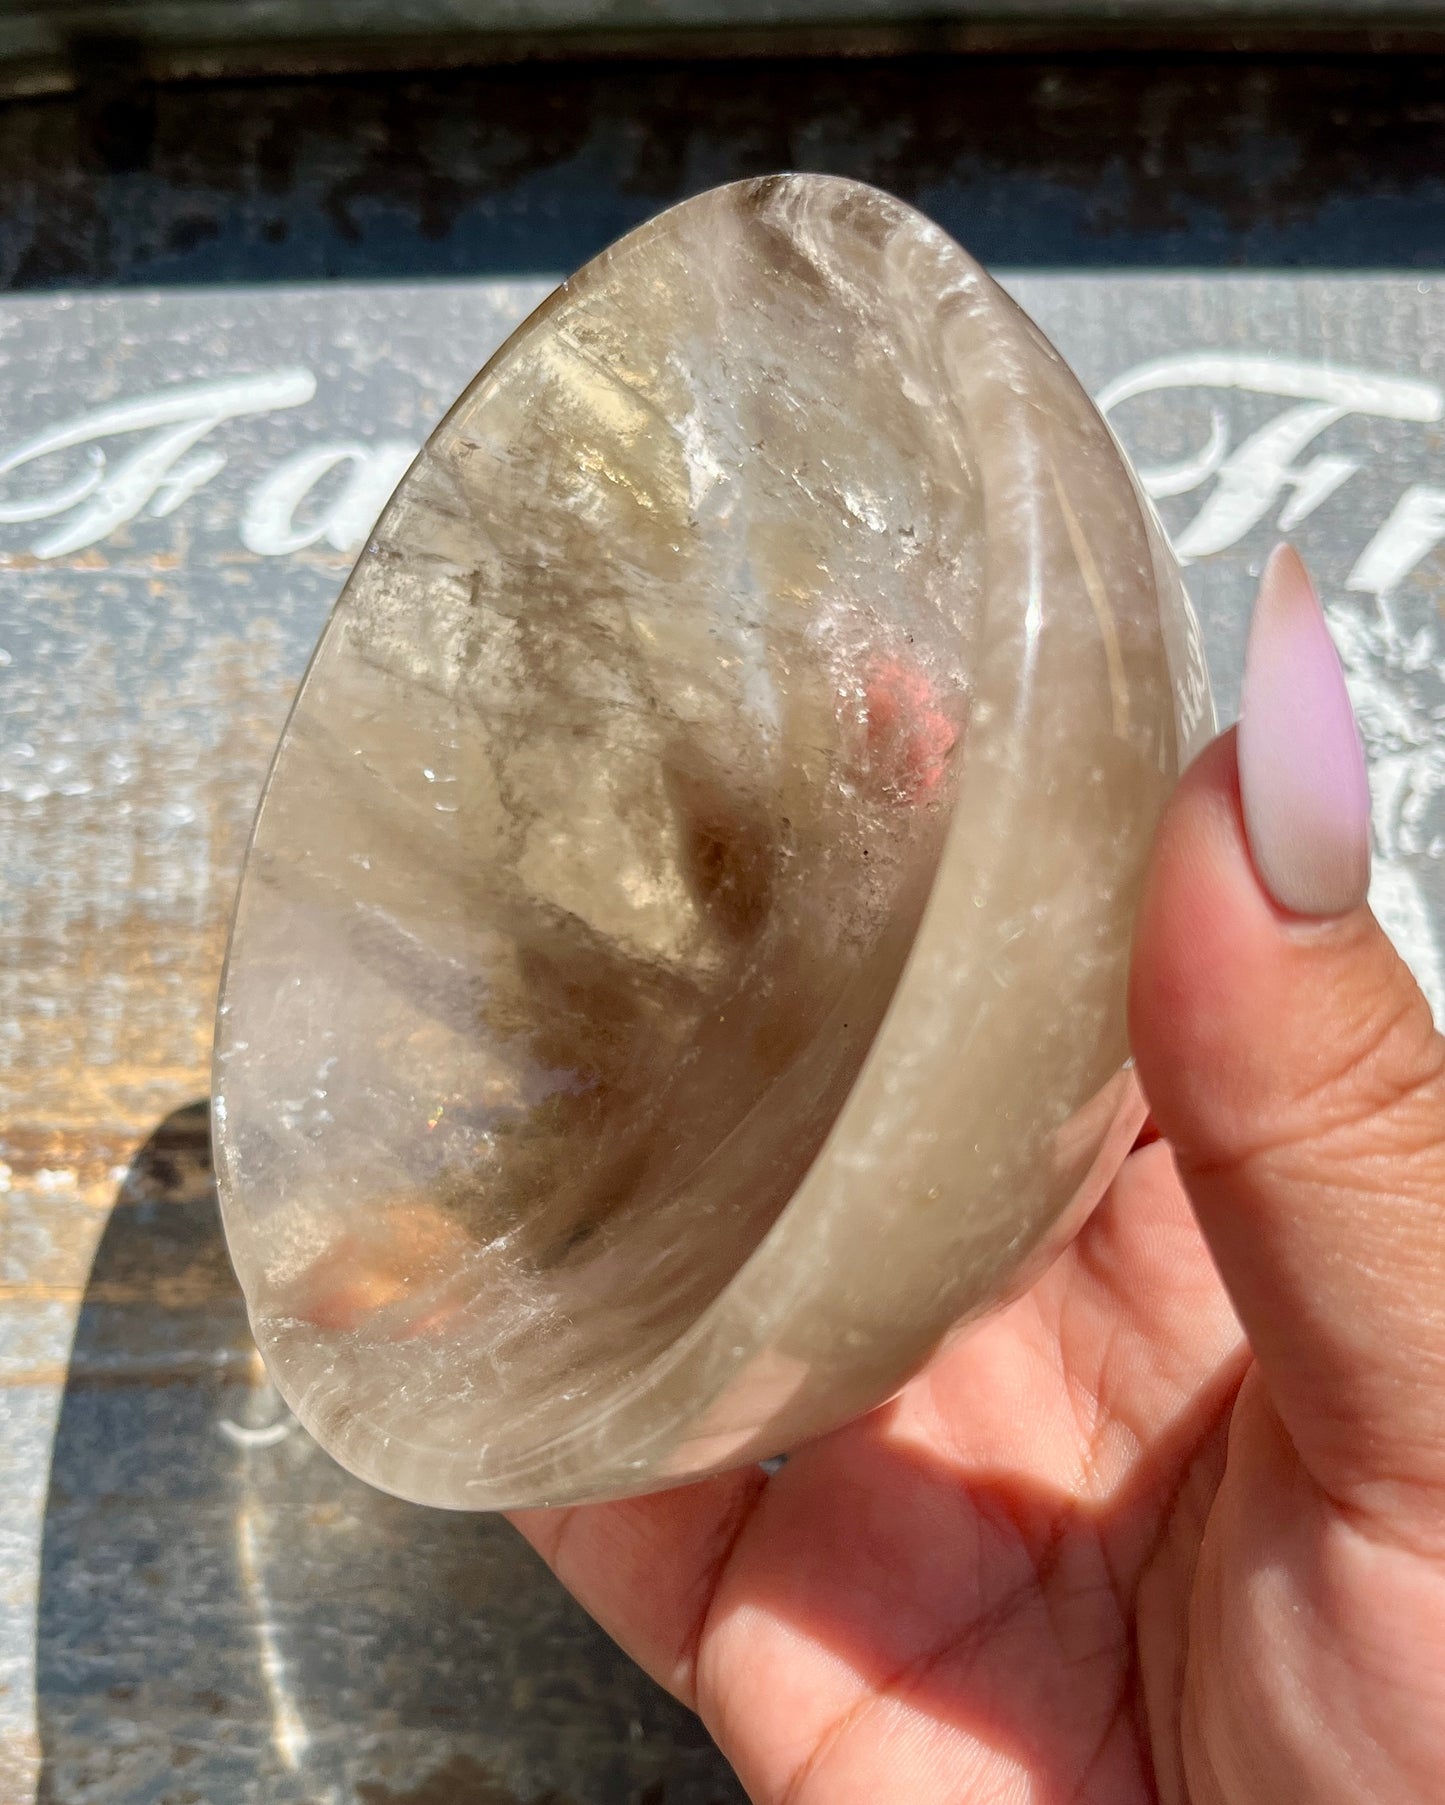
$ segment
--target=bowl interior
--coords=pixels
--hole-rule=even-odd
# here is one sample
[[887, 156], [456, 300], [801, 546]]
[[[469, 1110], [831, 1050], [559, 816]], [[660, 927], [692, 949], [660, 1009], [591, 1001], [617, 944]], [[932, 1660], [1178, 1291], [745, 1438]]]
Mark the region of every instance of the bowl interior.
[[[824, 208], [810, 231], [727, 189], [676, 210], [585, 271], [518, 333], [461, 400], [399, 490], [328, 628], [279, 753], [243, 885], [223, 1009], [220, 1069], [229, 1231], [262, 1346], [311, 1427], [344, 1443], [351, 1424], [441, 1450], [538, 1436], [607, 1398], [697, 1319], [754, 1251], [814, 1158], [862, 1064], [902, 969], [938, 860], [969, 732], [969, 647], [982, 587], [981, 502], [944, 343], [929, 334], [929, 290], [962, 254], [906, 208]], [[898, 292], [912, 258], [920, 293]]]

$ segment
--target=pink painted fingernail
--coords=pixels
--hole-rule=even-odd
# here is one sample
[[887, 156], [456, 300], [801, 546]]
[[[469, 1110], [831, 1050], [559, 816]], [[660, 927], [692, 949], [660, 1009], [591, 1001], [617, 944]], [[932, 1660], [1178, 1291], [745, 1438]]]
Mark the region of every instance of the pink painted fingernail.
[[1364, 753], [1341, 666], [1310, 578], [1296, 550], [1284, 543], [1271, 554], [1261, 581], [1248, 640], [1238, 738], [1238, 765], [1247, 838], [1257, 874], [1280, 906], [1307, 917], [1342, 915], [1364, 902], [1370, 878], [1370, 801]]

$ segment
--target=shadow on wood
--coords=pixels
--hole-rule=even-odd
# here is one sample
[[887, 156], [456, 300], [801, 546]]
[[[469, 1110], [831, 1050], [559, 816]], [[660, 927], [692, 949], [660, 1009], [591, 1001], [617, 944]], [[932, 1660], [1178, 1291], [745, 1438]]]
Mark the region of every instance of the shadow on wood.
[[653, 1687], [576, 1608], [501, 1518], [431, 1512], [371, 1491], [334, 1464], [290, 1417], [263, 1376], [227, 1257], [211, 1173], [205, 1103], [167, 1117], [133, 1161], [101, 1241], [83, 1301], [58, 1425], [44, 1526], [37, 1659], [42, 1805], [352, 1805], [731, 1805], [743, 1796], [696, 1720]]

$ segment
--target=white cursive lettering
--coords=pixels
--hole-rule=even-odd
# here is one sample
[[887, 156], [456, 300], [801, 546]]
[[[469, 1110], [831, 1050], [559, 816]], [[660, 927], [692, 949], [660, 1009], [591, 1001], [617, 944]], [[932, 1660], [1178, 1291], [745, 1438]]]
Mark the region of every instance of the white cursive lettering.
[[1347, 579], [1347, 588], [1381, 596], [1390, 594], [1445, 538], [1445, 489], [1422, 484], [1407, 488], [1388, 517], [1361, 554]]
[[[151, 504], [153, 515], [168, 515], [223, 468], [224, 456], [213, 450], [180, 462], [196, 443], [227, 420], [305, 404], [315, 395], [315, 377], [305, 368], [285, 368], [246, 377], [185, 385], [97, 409], [37, 434], [0, 459], [0, 482], [44, 457], [84, 447], [86, 466], [78, 476], [39, 496], [0, 503], [0, 522], [26, 522], [70, 514], [68, 522], [35, 541], [32, 550], [41, 559], [63, 556], [98, 542]], [[112, 470], [97, 440], [146, 431], [152, 435]]]
[[[371, 444], [351, 441], [322, 444], [289, 457], [252, 489], [239, 524], [242, 543], [252, 552], [265, 556], [280, 556], [299, 551], [323, 539], [340, 551], [356, 551], [364, 543], [381, 510], [417, 454], [418, 447], [405, 441], [384, 440]], [[297, 510], [324, 477], [346, 462], [352, 466], [339, 492], [307, 523], [297, 524]]]
[[[1203, 443], [1177, 462], [1139, 468], [1141, 484], [1154, 499], [1183, 496], [1213, 483], [1192, 518], [1172, 538], [1184, 561], [1208, 557], [1237, 544], [1274, 509], [1280, 531], [1293, 531], [1361, 471], [1363, 459], [1346, 451], [1309, 452], [1321, 433], [1352, 415], [1424, 425], [1445, 420], [1445, 389], [1424, 380], [1267, 354], [1210, 350], [1180, 353], [1139, 364], [1105, 386], [1096, 399], [1110, 417], [1136, 399], [1188, 390], [1242, 393], [1276, 398], [1286, 405], [1235, 444], [1225, 407], [1211, 400]], [[36, 434], [0, 457], [0, 524], [55, 522], [32, 543], [36, 557], [58, 558], [93, 545], [145, 511], [159, 519], [174, 513], [226, 468], [226, 452], [199, 442], [227, 421], [303, 405], [315, 397], [316, 377], [304, 367], [286, 367], [246, 376], [182, 384], [97, 408]], [[323, 542], [344, 553], [359, 550], [417, 449], [406, 440], [344, 438], [308, 445], [262, 476], [241, 501], [240, 538], [255, 555], [280, 558]], [[1408, 488], [1358, 557], [1348, 587], [1383, 597], [1394, 590], [1445, 541], [1445, 488], [1420, 483]], [[6, 491], [45, 461], [67, 455], [80, 458], [46, 489], [7, 496]], [[128, 454], [109, 462], [101, 441], [144, 434]]]
[[1225, 389], [1273, 396], [1296, 402], [1230, 450], [1229, 428], [1219, 408], [1211, 407], [1209, 434], [1203, 449], [1176, 464], [1140, 470], [1140, 481], [1155, 498], [1189, 493], [1213, 476], [1216, 485], [1194, 519], [1172, 537], [1177, 553], [1185, 561], [1215, 554], [1239, 542], [1289, 492], [1276, 524], [1288, 532], [1309, 516], [1362, 467], [1357, 458], [1325, 453], [1299, 465], [1296, 461], [1325, 429], [1352, 414], [1419, 423], [1435, 423], [1445, 416], [1445, 390], [1422, 380], [1253, 353], [1193, 352], [1159, 359], [1136, 367], [1105, 387], [1097, 401], [1106, 414], [1137, 397], [1180, 388]]

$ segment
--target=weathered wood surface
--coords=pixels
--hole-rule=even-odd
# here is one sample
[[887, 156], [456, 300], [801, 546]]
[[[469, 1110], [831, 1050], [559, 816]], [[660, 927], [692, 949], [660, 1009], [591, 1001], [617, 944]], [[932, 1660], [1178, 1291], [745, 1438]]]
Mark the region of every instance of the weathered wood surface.
[[[203, 1124], [211, 1014], [228, 910], [252, 808], [286, 703], [361, 530], [365, 479], [378, 483], [545, 284], [151, 295], [0, 303], [1, 458], [42, 445], [0, 476], [0, 507], [35, 516], [0, 526], [0, 1655], [0, 1801], [172, 1800], [653, 1800], [695, 1805], [738, 1796], [698, 1729], [613, 1654], [499, 1523], [412, 1510], [349, 1481], [280, 1412], [254, 1360], [218, 1231]], [[1014, 286], [1097, 392], [1134, 384], [1113, 417], [1144, 465], [1177, 462], [1215, 436], [1224, 465], [1160, 504], [1177, 539], [1200, 550], [1192, 579], [1225, 712], [1232, 707], [1250, 581], [1284, 514], [1326, 582], [1377, 765], [1382, 895], [1425, 978], [1439, 988], [1445, 658], [1437, 625], [1445, 528], [1445, 293], [1415, 279], [1023, 278]], [[202, 432], [158, 455], [160, 426], [136, 407], [163, 395]], [[1299, 519], [1308, 465], [1325, 456], [1338, 486]], [[1257, 448], [1289, 415], [1298, 430], [1272, 472]], [[89, 496], [59, 493], [89, 471], [87, 444], [108, 460]], [[84, 416], [71, 449], [43, 451], [42, 434]], [[1232, 363], [1158, 365], [1207, 353]]]
[[[95, 474], [92, 492], [0, 527], [0, 1605], [0, 1800], [270, 1800], [670, 1800], [699, 1805], [738, 1794], [699, 1726], [618, 1657], [500, 1521], [420, 1512], [354, 1483], [297, 1431], [263, 1381], [224, 1251], [209, 1172], [205, 1107], [212, 1013], [224, 935], [250, 817], [291, 690], [376, 504], [450, 396], [548, 284], [436, 292], [154, 297], [0, 304], [6, 457], [0, 511]], [[83, 417], [85, 444], [46, 450], [49, 429]]]
[[0, 108], [0, 281], [7, 289], [511, 275], [570, 269], [661, 207], [713, 183], [790, 168], [831, 171], [878, 183], [929, 211], [989, 266], [1069, 269], [1174, 268], [1437, 269], [1445, 265], [1445, 186], [1439, 181], [1445, 57], [1036, 56], [624, 61], [289, 82], [152, 85], [110, 45], [96, 47], [85, 84], [75, 96]]
[[[986, 259], [1060, 266], [1310, 264], [1321, 268], [1445, 267], [1438, 60], [1041, 59], [619, 64], [273, 85], [148, 86], [140, 65], [89, 47], [75, 96], [0, 110], [0, 280], [55, 294], [0, 303], [0, 1805], [43, 1791], [52, 1801], [267, 1798], [490, 1800], [560, 1792], [588, 1805], [737, 1796], [696, 1731], [614, 1656], [497, 1525], [410, 1512], [357, 1489], [268, 1414], [217, 1238], [195, 1117], [172, 1113], [205, 1094], [215, 976], [245, 827], [285, 702], [359, 533], [333, 506], [357, 459], [320, 478], [289, 530], [273, 478], [322, 445], [366, 450], [378, 482], [398, 444], [416, 440], [539, 286], [71, 295], [99, 285], [557, 273], [668, 200], [708, 182], [785, 166], [832, 168], [886, 184], [928, 208]], [[1436, 640], [1445, 480], [1438, 414], [1445, 304], [1428, 276], [1385, 282], [1029, 280], [1025, 296], [1096, 390], [1151, 359], [1207, 350], [1267, 359], [1120, 403], [1118, 428], [1146, 461], [1178, 460], [1206, 443], [1217, 407], [1233, 461], [1160, 505], [1200, 552], [1192, 579], [1225, 709], [1232, 704], [1250, 569], [1287, 520], [1332, 587], [1376, 764], [1386, 906], [1438, 984], [1441, 654]], [[16, 505], [84, 478], [103, 449], [110, 479], [163, 429], [108, 420], [94, 441], [7, 469], [3, 459], [59, 422], [148, 395], [241, 378], [266, 392], [176, 453], [153, 492], [104, 490], [15, 519]], [[1331, 411], [1319, 394], [1325, 364], [1380, 376]], [[1240, 448], [1274, 426], [1279, 457], [1241, 482]]]
[[172, 73], [241, 69], [346, 68], [409, 58], [485, 60], [500, 54], [547, 55], [549, 40], [563, 36], [595, 52], [618, 42], [642, 49], [665, 34], [686, 53], [711, 36], [727, 47], [803, 39], [824, 52], [842, 41], [883, 54], [910, 46], [934, 50], [1018, 42], [1099, 45], [1148, 28], [1157, 39], [1229, 46], [1329, 41], [1330, 28], [1356, 27], [1351, 46], [1398, 45], [1442, 22], [1441, 0], [1189, 0], [994, 0], [982, 21], [969, 0], [937, 0], [925, 10], [914, 0], [732, 0], [723, 8], [713, 0], [404, 0], [272, 0], [262, 8], [239, 7], [230, 0], [68, 0], [13, 0], [0, 19], [0, 62], [17, 65], [32, 93], [64, 85], [78, 64], [82, 77], [99, 52], [125, 49]]

